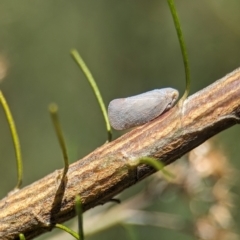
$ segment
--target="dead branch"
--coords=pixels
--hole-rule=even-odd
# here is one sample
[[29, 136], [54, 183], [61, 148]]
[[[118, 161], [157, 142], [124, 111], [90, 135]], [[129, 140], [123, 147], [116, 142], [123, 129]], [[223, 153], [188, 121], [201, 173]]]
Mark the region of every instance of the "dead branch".
[[145, 165], [137, 165], [136, 160], [142, 157], [148, 156], [157, 158], [162, 160], [165, 164], [169, 164], [177, 159], [212, 136], [235, 124], [240, 122], [240, 69], [238, 69], [204, 89], [191, 96], [180, 106], [180, 104], [153, 121], [142, 126], [134, 129], [114, 141], [100, 147], [87, 156], [71, 165], [65, 177], [62, 177], [63, 169], [54, 172], [15, 193], [8, 196], [0, 201], [0, 239], [7, 240], [18, 239], [18, 234], [23, 233], [27, 239], [31, 239], [47, 231], [51, 231], [55, 224], [63, 222], [71, 218], [75, 215], [74, 206], [74, 199], [78, 193], [81, 197], [84, 210], [87, 210], [97, 205], [104, 203], [128, 187], [143, 179], [154, 172], [154, 169]]

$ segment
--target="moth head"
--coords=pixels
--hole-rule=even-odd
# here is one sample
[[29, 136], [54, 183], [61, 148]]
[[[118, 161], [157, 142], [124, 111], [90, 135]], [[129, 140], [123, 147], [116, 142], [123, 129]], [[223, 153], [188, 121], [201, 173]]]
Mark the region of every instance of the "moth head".
[[171, 88], [167, 88], [166, 90], [167, 92], [168, 100], [168, 104], [166, 108], [166, 110], [167, 110], [173, 107], [177, 100], [179, 96], [179, 92], [175, 89]]

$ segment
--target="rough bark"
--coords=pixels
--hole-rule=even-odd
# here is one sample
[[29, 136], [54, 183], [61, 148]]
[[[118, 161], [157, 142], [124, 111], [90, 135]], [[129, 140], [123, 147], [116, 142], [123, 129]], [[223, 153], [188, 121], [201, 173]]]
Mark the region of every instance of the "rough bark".
[[74, 206], [74, 199], [78, 193], [81, 197], [84, 211], [98, 205], [104, 203], [126, 188], [143, 179], [155, 171], [149, 166], [136, 164], [136, 160], [142, 157], [148, 156], [157, 158], [162, 160], [165, 164], [169, 164], [177, 159], [212, 136], [235, 124], [240, 122], [240, 70], [238, 69], [223, 78], [215, 82], [211, 85], [191, 96], [181, 105], [179, 104], [164, 114], [153, 121], [142, 126], [134, 129], [114, 141], [103, 145], [82, 159], [70, 165], [68, 172], [64, 178], [62, 176], [63, 170], [57, 170], [54, 172], [13, 194], [7, 196], [0, 201], [0, 239], [8, 240], [13, 239], [18, 239], [18, 234], [23, 233], [27, 239], [31, 239], [43, 233], [52, 229], [55, 223], [61, 223], [71, 218], [75, 215]]

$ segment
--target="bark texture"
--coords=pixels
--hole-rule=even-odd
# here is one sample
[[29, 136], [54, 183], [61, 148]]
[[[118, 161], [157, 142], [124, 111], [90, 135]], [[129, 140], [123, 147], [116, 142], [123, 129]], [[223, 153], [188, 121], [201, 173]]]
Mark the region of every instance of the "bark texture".
[[215, 82], [211, 85], [191, 96], [181, 104], [179, 104], [161, 116], [154, 120], [127, 133], [114, 141], [103, 145], [82, 159], [70, 165], [67, 175], [63, 176], [63, 169], [54, 172], [28, 186], [10, 195], [10, 194], [0, 201], [0, 239], [7, 240], [18, 239], [19, 233], [23, 233], [27, 239], [31, 239], [47, 231], [51, 231], [55, 224], [63, 222], [75, 216], [74, 205], [74, 199], [78, 193], [81, 197], [84, 211], [98, 205], [104, 203], [128, 187], [143, 179], [155, 171], [151, 167], [137, 164], [137, 159], [148, 156], [157, 158], [162, 160], [165, 164], [169, 164], [177, 159], [212, 136], [235, 124], [240, 122], [240, 70], [238, 69], [223, 78]]

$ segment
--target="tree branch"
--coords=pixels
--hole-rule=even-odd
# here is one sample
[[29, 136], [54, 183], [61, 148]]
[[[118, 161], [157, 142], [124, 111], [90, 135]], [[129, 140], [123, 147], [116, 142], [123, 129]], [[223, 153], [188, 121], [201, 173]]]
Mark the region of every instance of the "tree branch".
[[238, 69], [204, 89], [191, 96], [184, 102], [182, 106], [177, 105], [169, 111], [153, 121], [144, 125], [134, 129], [114, 141], [100, 147], [82, 159], [70, 165], [68, 172], [63, 179], [63, 169], [57, 170], [36, 182], [14, 193], [9, 195], [0, 201], [0, 239], [7, 240], [18, 239], [18, 233], [24, 233], [27, 239], [30, 239], [52, 229], [56, 223], [61, 223], [75, 216], [74, 200], [78, 193], [81, 197], [84, 211], [95, 206], [106, 202], [118, 193], [153, 173], [154, 169], [145, 165], [138, 165], [136, 160], [147, 156], [161, 159], [165, 164], [169, 164], [177, 159], [212, 136], [235, 124], [240, 122], [240, 69]]

